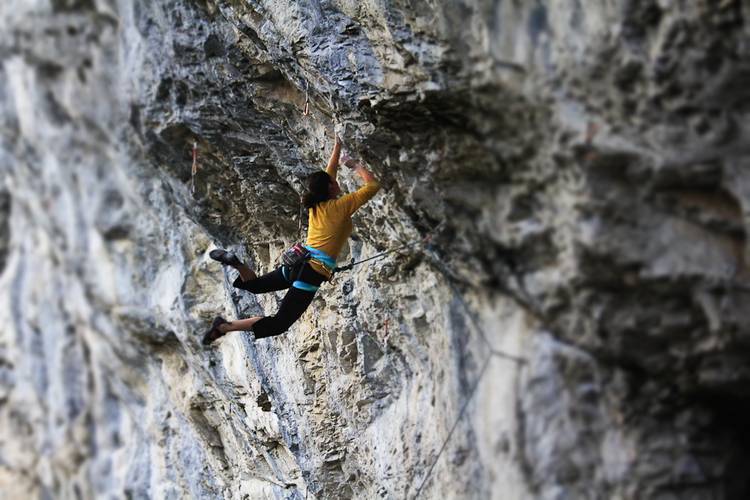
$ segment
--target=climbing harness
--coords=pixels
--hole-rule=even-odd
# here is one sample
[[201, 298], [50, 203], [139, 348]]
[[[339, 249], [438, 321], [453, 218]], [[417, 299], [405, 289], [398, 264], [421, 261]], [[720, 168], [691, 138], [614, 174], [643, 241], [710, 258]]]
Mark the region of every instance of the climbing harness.
[[282, 253], [280, 257], [282, 266], [281, 269], [282, 274], [287, 281], [292, 283], [292, 287], [307, 291], [317, 291], [319, 287], [305, 282], [298, 279], [302, 273], [304, 266], [310, 259], [310, 253], [308, 249], [300, 243], [296, 243]]
[[[330, 281], [336, 261], [324, 252], [313, 247], [302, 245], [301, 243], [297, 243], [283, 252], [281, 258], [283, 266], [282, 272], [286, 280], [292, 282], [292, 286], [299, 289], [307, 291], [317, 291], [319, 286], [309, 284], [298, 279], [306, 262], [313, 262], [319, 264], [326, 273], [326, 281]], [[320, 272], [320, 268], [315, 270]]]
[[381, 258], [388, 254], [429, 241], [430, 234], [423, 238], [377, 254], [368, 258], [355, 262], [353, 258], [350, 264], [340, 267], [336, 267], [334, 259], [324, 252], [313, 247], [297, 243], [283, 252], [280, 257], [283, 267], [282, 272], [287, 280], [293, 282], [293, 287], [307, 291], [317, 291], [319, 287], [298, 280], [305, 263], [310, 262], [318, 264], [316, 271], [327, 276], [325, 281], [330, 281], [337, 272], [350, 270], [355, 266], [371, 260]]
[[328, 276], [327, 277], [329, 281], [334, 272], [336, 263], [335, 259], [323, 251], [318, 249], [311, 246], [306, 246], [304, 247], [309, 253], [309, 261], [314, 262], [318, 264], [324, 268], [327, 272]]
[[296, 243], [291, 247], [283, 252], [282, 257], [281, 255], [282, 264], [289, 267], [293, 267], [306, 260], [309, 256], [309, 252], [301, 243]]

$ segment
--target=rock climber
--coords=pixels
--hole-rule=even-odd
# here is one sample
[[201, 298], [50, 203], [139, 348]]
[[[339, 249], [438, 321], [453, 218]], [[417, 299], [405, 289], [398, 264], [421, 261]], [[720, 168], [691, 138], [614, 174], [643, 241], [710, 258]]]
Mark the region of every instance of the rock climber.
[[[302, 204], [308, 211], [308, 230], [305, 248], [310, 254], [298, 270], [283, 265], [268, 273], [259, 277], [233, 253], [220, 249], [213, 250], [208, 254], [212, 259], [236, 269], [240, 273], [232, 286], [257, 294], [288, 289], [275, 316], [260, 316], [228, 322], [220, 316], [215, 318], [210, 329], [203, 337], [203, 344], [208, 345], [231, 331], [253, 331], [255, 339], [280, 335], [298, 320], [311, 303], [317, 290], [322, 283], [331, 279], [336, 263], [336, 259], [353, 229], [351, 215], [378, 192], [380, 185], [372, 173], [361, 164], [345, 155], [341, 157], [341, 139], [337, 136], [326, 170], [313, 173], [306, 180], [306, 190], [302, 198]], [[341, 196], [341, 190], [336, 180], [340, 161], [357, 173], [364, 183], [357, 191]]]

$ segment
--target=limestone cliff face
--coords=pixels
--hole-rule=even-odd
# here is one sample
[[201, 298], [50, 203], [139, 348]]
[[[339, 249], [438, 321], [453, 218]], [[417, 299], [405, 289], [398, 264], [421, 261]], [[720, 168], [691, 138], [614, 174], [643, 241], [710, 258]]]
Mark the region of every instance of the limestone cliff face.
[[[599, 3], [574, 0], [304, 0], [5, 0], [0, 6], [0, 369], [0, 492], [4, 498], [254, 498], [738, 499], [749, 495], [750, 329], [746, 232], [750, 218], [750, 6], [744, 1], [613, 0]], [[198, 343], [213, 315], [237, 317], [274, 313], [281, 295], [252, 296], [230, 287], [235, 275], [206, 257], [215, 246], [233, 248], [261, 271], [270, 270], [283, 248], [298, 239], [300, 181], [326, 162], [336, 130], [382, 181], [385, 189], [358, 214], [346, 258], [364, 258], [431, 234], [431, 241], [341, 274], [321, 289], [308, 313], [284, 336], [254, 342], [250, 335], [232, 334], [207, 351]], [[198, 144], [200, 169], [191, 175], [192, 142]], [[589, 146], [582, 140], [589, 122], [600, 129]], [[343, 171], [342, 187], [353, 190], [358, 182]]]

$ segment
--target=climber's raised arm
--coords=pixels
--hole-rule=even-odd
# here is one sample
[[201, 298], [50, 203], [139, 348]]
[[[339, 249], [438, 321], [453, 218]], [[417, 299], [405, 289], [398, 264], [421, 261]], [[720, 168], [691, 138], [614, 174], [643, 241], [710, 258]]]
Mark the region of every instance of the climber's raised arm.
[[371, 183], [377, 183], [375, 176], [365, 167], [360, 163], [354, 162], [354, 160], [350, 160], [350, 163], [346, 165], [354, 170], [366, 184]]
[[336, 180], [341, 151], [341, 141], [338, 135], [335, 135], [335, 141], [334, 148], [326, 168], [326, 172], [328, 173], [332, 180]]
[[348, 194], [336, 200], [336, 204], [341, 204], [350, 215], [372, 198], [380, 190], [380, 184], [373, 174], [361, 163], [347, 157], [343, 163], [348, 167], [354, 170], [365, 183], [365, 185], [359, 188], [356, 192]]

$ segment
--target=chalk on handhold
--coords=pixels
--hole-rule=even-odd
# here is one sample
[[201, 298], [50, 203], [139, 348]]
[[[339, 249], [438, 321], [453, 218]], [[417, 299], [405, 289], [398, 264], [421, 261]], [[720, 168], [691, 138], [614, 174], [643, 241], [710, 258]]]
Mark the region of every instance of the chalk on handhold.
[[347, 151], [342, 151], [340, 158], [340, 163], [345, 164], [349, 161], [353, 159], [348, 153]]

